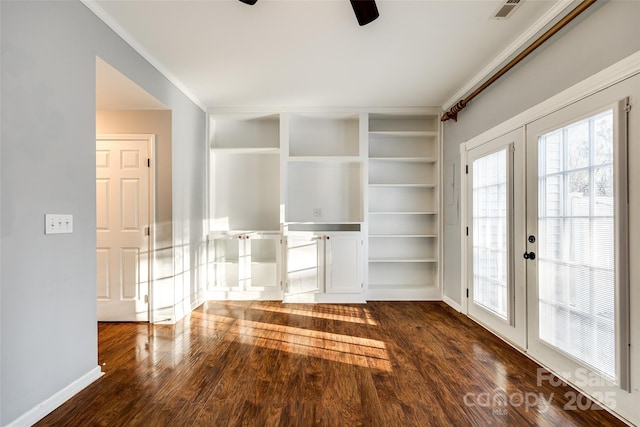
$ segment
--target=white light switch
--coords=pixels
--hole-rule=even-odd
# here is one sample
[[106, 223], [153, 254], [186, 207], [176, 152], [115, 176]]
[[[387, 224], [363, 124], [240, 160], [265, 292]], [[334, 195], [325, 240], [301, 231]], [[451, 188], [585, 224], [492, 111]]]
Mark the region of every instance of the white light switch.
[[45, 234], [65, 234], [73, 232], [73, 215], [69, 214], [45, 214]]

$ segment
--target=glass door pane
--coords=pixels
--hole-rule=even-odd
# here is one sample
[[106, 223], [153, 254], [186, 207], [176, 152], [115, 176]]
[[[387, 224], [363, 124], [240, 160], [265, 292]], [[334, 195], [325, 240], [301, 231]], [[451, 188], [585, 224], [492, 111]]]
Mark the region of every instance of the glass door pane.
[[507, 163], [507, 148], [498, 151], [473, 161], [472, 194], [473, 203], [472, 207], [473, 213], [472, 227], [473, 231], [473, 302], [483, 307], [498, 316], [506, 320], [508, 316], [509, 258], [508, 246]]
[[526, 348], [526, 299], [525, 262], [520, 255], [525, 249], [525, 152], [523, 132], [516, 130], [486, 142], [466, 152], [466, 178], [464, 182], [464, 190], [466, 201], [463, 214], [466, 220], [465, 280], [467, 311], [469, 316], [521, 349]]
[[546, 133], [538, 137], [538, 310], [540, 339], [601, 372], [612, 379], [616, 377], [615, 288], [614, 167], [613, 108]]

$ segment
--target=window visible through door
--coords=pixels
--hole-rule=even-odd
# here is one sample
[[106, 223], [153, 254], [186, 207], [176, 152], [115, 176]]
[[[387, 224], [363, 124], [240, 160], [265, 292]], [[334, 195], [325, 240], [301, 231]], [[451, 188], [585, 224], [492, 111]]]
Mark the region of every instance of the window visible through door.
[[609, 109], [549, 132], [538, 137], [538, 169], [539, 335], [540, 339], [600, 371], [612, 379], [616, 378], [615, 273], [614, 208], [615, 204], [613, 162], [614, 145], [613, 130], [613, 109]]

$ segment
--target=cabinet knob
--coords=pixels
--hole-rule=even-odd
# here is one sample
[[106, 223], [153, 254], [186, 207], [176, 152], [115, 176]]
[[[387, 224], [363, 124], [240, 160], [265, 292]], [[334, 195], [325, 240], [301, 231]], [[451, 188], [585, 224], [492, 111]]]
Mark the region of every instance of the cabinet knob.
[[238, 239], [242, 239], [243, 237], [244, 236], [240, 235], [239, 234]]
[[326, 236], [326, 240], [329, 240], [330, 238], [330, 236]]

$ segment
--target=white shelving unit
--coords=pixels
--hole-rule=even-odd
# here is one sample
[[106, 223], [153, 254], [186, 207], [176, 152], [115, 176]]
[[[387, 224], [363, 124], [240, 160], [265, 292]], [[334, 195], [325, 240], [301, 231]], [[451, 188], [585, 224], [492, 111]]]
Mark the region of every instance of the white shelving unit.
[[281, 139], [283, 179], [284, 231], [286, 245], [285, 268], [286, 286], [285, 301], [298, 302], [364, 302], [363, 255], [364, 240], [362, 234], [362, 225], [365, 219], [363, 189], [366, 178], [366, 134], [363, 130], [363, 114], [322, 113], [318, 114], [288, 114], [284, 120], [286, 137]]
[[442, 299], [438, 275], [439, 233], [439, 154], [438, 115], [413, 115], [371, 114], [369, 118], [368, 195], [368, 300]]
[[209, 126], [210, 168], [210, 212], [208, 244], [209, 279], [207, 288], [209, 299], [282, 299], [280, 266], [281, 262], [280, 205], [280, 118], [277, 114], [264, 115], [233, 114], [211, 114]]
[[423, 113], [400, 114], [390, 110], [384, 113], [298, 112], [255, 114], [210, 113], [210, 219], [208, 251], [209, 276], [208, 295], [214, 299], [281, 299], [292, 302], [360, 303], [369, 300], [441, 300], [440, 271], [440, 156], [438, 115]]

